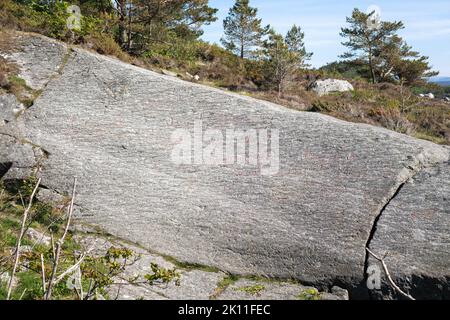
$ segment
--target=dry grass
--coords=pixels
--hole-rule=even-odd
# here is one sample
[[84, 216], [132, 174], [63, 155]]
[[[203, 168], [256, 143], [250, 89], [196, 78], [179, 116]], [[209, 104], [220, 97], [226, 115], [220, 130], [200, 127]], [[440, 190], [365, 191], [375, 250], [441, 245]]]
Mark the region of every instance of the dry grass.
[[100, 54], [105, 55], [112, 56], [117, 58], [127, 63], [132, 63], [133, 59], [130, 55], [124, 52], [121, 48], [115, 41], [115, 40], [108, 35], [102, 34], [97, 34], [86, 37], [81, 45], [82, 47], [93, 50]]
[[450, 145], [450, 104], [437, 99], [433, 100], [421, 99], [414, 95], [405, 87], [402, 94], [399, 86], [386, 83], [374, 85], [362, 82], [354, 82], [355, 92], [336, 93], [320, 97], [301, 86], [291, 90], [279, 97], [276, 92], [261, 91], [244, 93], [254, 97], [276, 103], [297, 110], [323, 113], [349, 122], [364, 123], [383, 127], [398, 132], [437, 143]]
[[[9, 91], [10, 87], [10, 83], [9, 78], [13, 75], [17, 73], [18, 69], [16, 65], [2, 56], [0, 56], [0, 91]], [[4, 54], [11, 52], [14, 48], [14, 41], [12, 36], [10, 32], [2, 30], [0, 33], [0, 52]]]

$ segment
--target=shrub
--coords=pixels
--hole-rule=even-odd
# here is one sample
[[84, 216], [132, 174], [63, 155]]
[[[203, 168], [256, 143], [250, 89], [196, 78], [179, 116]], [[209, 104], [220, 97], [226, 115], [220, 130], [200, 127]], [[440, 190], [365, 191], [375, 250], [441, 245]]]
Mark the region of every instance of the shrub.
[[109, 34], [101, 33], [96, 33], [87, 36], [84, 40], [84, 45], [93, 50], [101, 54], [107, 55], [114, 56], [124, 61], [129, 62], [131, 61], [131, 57], [127, 54], [126, 54]]
[[375, 107], [369, 111], [368, 115], [384, 127], [395, 131], [401, 133], [408, 134], [412, 134], [414, 131], [414, 126], [405, 116], [401, 114], [400, 110], [397, 108]]

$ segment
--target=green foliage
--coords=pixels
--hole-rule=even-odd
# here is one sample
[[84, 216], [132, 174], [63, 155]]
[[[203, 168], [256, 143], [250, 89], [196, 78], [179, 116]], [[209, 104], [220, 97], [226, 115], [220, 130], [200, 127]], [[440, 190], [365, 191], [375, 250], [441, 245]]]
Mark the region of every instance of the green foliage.
[[215, 15], [218, 9], [209, 8], [207, 0], [190, 0], [170, 1], [148, 0], [118, 0], [114, 11], [117, 18], [116, 40], [120, 46], [128, 51], [139, 53], [149, 50], [154, 44], [167, 43], [174, 38], [183, 39], [187, 41], [197, 39], [203, 33], [201, 27], [203, 25], [208, 24], [216, 20]]
[[42, 298], [43, 294], [40, 275], [37, 273], [27, 271], [17, 274], [18, 280], [18, 285], [14, 291], [13, 299], [18, 299], [22, 296], [22, 300], [38, 300]]
[[181, 276], [179, 272], [177, 272], [175, 268], [173, 269], [168, 269], [161, 267], [154, 263], [153, 264], [152, 262], [151, 267], [153, 273], [152, 274], [148, 274], [144, 276], [147, 281], [150, 285], [159, 284], [167, 284], [173, 281], [174, 281], [177, 286], [181, 285], [180, 284], [180, 280]]
[[251, 295], [258, 296], [260, 296], [261, 292], [265, 290], [265, 286], [263, 285], [257, 284], [255, 285], [238, 288], [234, 289], [237, 291], [239, 291], [247, 293]]
[[341, 29], [341, 36], [348, 39], [342, 44], [351, 50], [342, 56], [344, 59], [350, 59], [347, 64], [357, 63], [355, 67], [362, 62], [367, 66], [370, 72], [368, 77], [374, 83], [382, 81], [399, 81], [403, 83], [412, 84], [425, 78], [438, 74], [431, 71], [428, 61], [428, 57], [420, 56], [418, 52], [413, 51], [397, 33], [397, 32], [405, 27], [401, 21], [390, 22], [384, 21], [377, 21], [378, 25], [373, 25], [374, 12], [366, 14], [355, 8], [351, 17], [346, 18], [349, 26]]
[[229, 11], [228, 17], [223, 22], [225, 36], [221, 40], [221, 41], [225, 48], [243, 58], [251, 55], [253, 49], [260, 46], [262, 42], [262, 38], [266, 35], [269, 30], [270, 26], [262, 27], [261, 24], [262, 20], [257, 18], [257, 9], [250, 6], [249, 4], [249, 0], [236, 0], [235, 4]]
[[313, 288], [309, 289], [307, 289], [301, 292], [299, 296], [297, 298], [300, 300], [321, 300], [321, 295], [318, 291], [317, 289]]
[[357, 59], [355, 60], [351, 60], [337, 61], [327, 64], [318, 70], [321, 71], [324, 78], [333, 78], [360, 79], [370, 79], [370, 71], [367, 65], [362, 61]]
[[404, 28], [403, 23], [401, 22], [389, 22], [379, 21], [378, 26], [374, 27], [370, 22], [374, 13], [365, 14], [358, 9], [353, 9], [352, 16], [347, 18], [347, 23], [350, 25], [341, 29], [341, 36], [348, 39], [348, 40], [342, 43], [342, 44], [351, 50], [342, 56], [344, 59], [358, 59], [365, 62], [369, 66], [371, 79], [373, 83], [377, 82], [376, 70], [377, 65], [381, 63], [377, 57], [383, 50], [386, 41], [391, 37], [395, 35], [397, 31]]
[[231, 275], [231, 274], [223, 278], [218, 284], [218, 288], [224, 289], [233, 284], [239, 280], [239, 277], [235, 275]]
[[104, 256], [96, 257], [91, 256], [86, 258], [81, 266], [81, 270], [83, 278], [87, 279], [91, 282], [91, 291], [86, 293], [88, 298], [93, 296], [98, 291], [103, 292], [106, 287], [114, 283], [113, 279], [124, 271], [126, 267], [132, 263], [134, 254], [132, 250], [125, 248], [110, 247]]
[[305, 66], [305, 61], [310, 59], [312, 54], [306, 52], [304, 42], [304, 35], [300, 28], [294, 25], [288, 32], [286, 38], [272, 30], [270, 30], [268, 39], [264, 41], [263, 48], [261, 52], [264, 63], [265, 77], [267, 84], [274, 86], [280, 95], [284, 89], [287, 83], [293, 79], [298, 71]]

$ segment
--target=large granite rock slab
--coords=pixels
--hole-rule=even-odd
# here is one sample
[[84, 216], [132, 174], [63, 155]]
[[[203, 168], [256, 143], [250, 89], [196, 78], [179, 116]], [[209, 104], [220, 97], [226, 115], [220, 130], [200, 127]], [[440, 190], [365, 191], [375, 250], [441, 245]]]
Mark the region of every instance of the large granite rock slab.
[[[212, 266], [235, 274], [297, 279], [304, 283], [326, 288], [336, 285], [348, 289], [352, 297], [368, 297], [364, 272], [367, 260], [365, 248], [370, 240], [376, 218], [401, 185], [418, 172], [448, 160], [448, 150], [440, 146], [372, 126], [349, 123], [319, 114], [297, 112], [280, 106], [165, 76], [76, 48], [68, 54], [63, 50], [54, 53], [54, 41], [35, 41], [32, 53], [25, 49], [20, 55], [23, 65], [38, 66], [42, 63], [39, 57], [50, 49], [56, 65], [63, 61], [33, 106], [15, 121], [3, 126], [0, 130], [20, 132], [24, 139], [45, 150], [46, 157], [42, 164], [42, 184], [61, 193], [70, 191], [73, 177], [77, 175], [79, 186], [76, 203], [81, 213], [78, 218], [101, 227], [110, 233], [186, 262]], [[215, 165], [202, 164], [201, 157], [197, 157], [193, 164], [180, 164], [173, 160], [173, 152], [178, 143], [174, 132], [195, 135], [194, 125], [202, 123], [203, 129], [234, 130], [269, 129], [273, 140], [279, 134], [279, 149], [272, 148], [275, 160], [270, 167], [231, 164]], [[39, 82], [43, 75], [38, 70], [37, 81], [29, 72], [30, 82]], [[423, 252], [423, 259], [433, 261], [429, 252]], [[441, 242], [440, 250], [448, 253], [450, 249]], [[448, 233], [441, 236], [448, 240]]]

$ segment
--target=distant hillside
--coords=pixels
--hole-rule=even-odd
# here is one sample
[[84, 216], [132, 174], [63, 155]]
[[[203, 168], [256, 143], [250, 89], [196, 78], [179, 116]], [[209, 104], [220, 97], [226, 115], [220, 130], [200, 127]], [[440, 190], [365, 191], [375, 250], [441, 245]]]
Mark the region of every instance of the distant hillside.
[[450, 86], [450, 77], [436, 77], [429, 79], [429, 83], [430, 82], [441, 85], [442, 86]]

